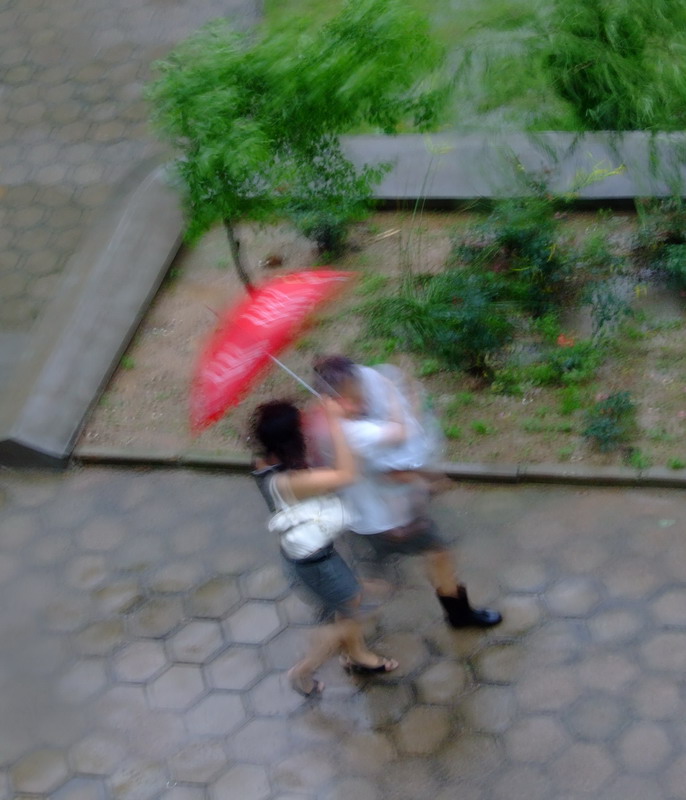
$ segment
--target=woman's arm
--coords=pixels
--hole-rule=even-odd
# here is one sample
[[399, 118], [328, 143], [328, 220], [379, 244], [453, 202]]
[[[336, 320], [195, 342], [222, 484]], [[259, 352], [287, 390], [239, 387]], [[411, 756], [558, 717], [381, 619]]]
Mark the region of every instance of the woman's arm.
[[307, 470], [291, 471], [277, 476], [277, 488], [288, 488], [295, 498], [299, 500], [338, 490], [354, 482], [358, 475], [356, 461], [343, 432], [341, 424], [342, 410], [337, 402], [331, 398], [323, 397], [323, 403], [330, 430], [330, 434], [334, 452], [334, 466], [330, 468], [318, 468]]

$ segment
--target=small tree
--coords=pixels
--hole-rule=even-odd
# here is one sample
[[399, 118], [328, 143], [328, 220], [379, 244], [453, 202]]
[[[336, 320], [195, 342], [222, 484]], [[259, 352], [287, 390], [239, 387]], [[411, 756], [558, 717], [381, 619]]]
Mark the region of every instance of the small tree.
[[[583, 130], [681, 130], [686, 122], [686, 6], [682, 0], [554, 0], [546, 27], [544, 63], [556, 92], [572, 106]], [[532, 46], [538, 50], [541, 42], [532, 39]]]
[[316, 233], [318, 208], [322, 219], [341, 218], [346, 222], [358, 215], [370, 199], [372, 187], [383, 175], [384, 167], [355, 168], [342, 152], [339, 136], [367, 125], [390, 134], [404, 122], [422, 131], [434, 125], [450, 91], [447, 83], [436, 77], [444, 52], [431, 38], [427, 19], [399, 0], [352, 0], [332, 20], [312, 32], [296, 20], [270, 34], [261, 29], [250, 35], [237, 33], [221, 20], [206, 26], [155, 65], [158, 75], [148, 90], [157, 129], [179, 154], [176, 164], [182, 185], [188, 221], [187, 240], [194, 242], [219, 220], [225, 224], [236, 268], [246, 284], [249, 280], [242, 266], [233, 225], [241, 219], [262, 219], [279, 214], [290, 215], [311, 233]]

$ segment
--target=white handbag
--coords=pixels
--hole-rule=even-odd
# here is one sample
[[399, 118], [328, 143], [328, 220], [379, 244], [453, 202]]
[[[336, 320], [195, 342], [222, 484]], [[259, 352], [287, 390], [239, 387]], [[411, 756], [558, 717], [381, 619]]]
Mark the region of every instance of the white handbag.
[[281, 509], [273, 514], [268, 524], [270, 532], [279, 534], [281, 546], [287, 557], [296, 560], [305, 559], [332, 543], [336, 537], [348, 527], [349, 517], [344, 504], [337, 495], [329, 494], [307, 499]]

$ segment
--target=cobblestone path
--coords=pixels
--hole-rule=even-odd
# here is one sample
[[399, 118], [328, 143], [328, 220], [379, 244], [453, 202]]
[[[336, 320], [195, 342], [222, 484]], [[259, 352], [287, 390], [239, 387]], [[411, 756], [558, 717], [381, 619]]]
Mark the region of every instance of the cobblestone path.
[[435, 514], [445, 530], [455, 532], [465, 578], [478, 602], [494, 603], [504, 611], [505, 623], [487, 633], [449, 631], [416, 562], [404, 561], [401, 588], [376, 614], [369, 631], [378, 649], [402, 661], [397, 673], [375, 680], [349, 679], [334, 660], [321, 673], [328, 686], [318, 702], [305, 701], [286, 686], [285, 672], [305, 646], [310, 615], [281, 577], [275, 545], [265, 534], [263, 502], [247, 477], [176, 471], [132, 471], [89, 468], [58, 474], [0, 473], [0, 798], [72, 800], [434, 800], [676, 800], [686, 797], [686, 711], [683, 679], [686, 666], [686, 506], [680, 492], [459, 487], [437, 500]]

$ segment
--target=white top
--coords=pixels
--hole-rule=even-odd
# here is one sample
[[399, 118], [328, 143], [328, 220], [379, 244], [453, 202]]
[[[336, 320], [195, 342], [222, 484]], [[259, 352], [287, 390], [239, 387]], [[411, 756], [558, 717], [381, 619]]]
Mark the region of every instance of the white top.
[[361, 473], [357, 482], [342, 490], [342, 495], [352, 513], [351, 530], [361, 534], [370, 534], [379, 533], [409, 523], [413, 516], [408, 485], [391, 481], [385, 473], [386, 468], [385, 464], [392, 446], [380, 443], [386, 424], [364, 419], [358, 420], [342, 420], [343, 431], [351, 449], [358, 459], [358, 467]]

